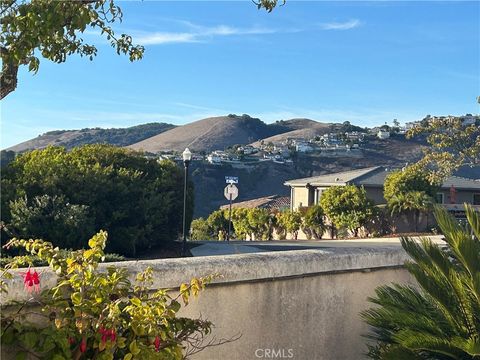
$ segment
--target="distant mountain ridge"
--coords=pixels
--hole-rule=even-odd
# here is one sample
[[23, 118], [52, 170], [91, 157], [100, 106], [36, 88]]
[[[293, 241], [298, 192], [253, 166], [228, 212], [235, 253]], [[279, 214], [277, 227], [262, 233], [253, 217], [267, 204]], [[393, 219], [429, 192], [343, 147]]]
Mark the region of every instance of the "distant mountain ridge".
[[56, 130], [45, 133], [35, 138], [5, 149], [17, 152], [21, 152], [31, 150], [44, 148], [50, 145], [63, 146], [69, 149], [81, 145], [99, 143], [106, 143], [118, 146], [127, 146], [138, 142], [168, 130], [175, 128], [175, 125], [164, 123], [149, 123], [125, 128], [112, 128], [108, 129], [96, 128], [87, 128], [79, 130]]
[[141, 150], [154, 153], [167, 150], [182, 151], [187, 147], [191, 150], [196, 152], [205, 151], [220, 150], [236, 144], [248, 144], [275, 135], [288, 132], [292, 130], [288, 121], [267, 124], [257, 118], [251, 117], [248, 115], [237, 115], [231, 114], [227, 116], [212, 117], [200, 120], [178, 127], [131, 145], [128, 147], [137, 150]]
[[[335, 130], [347, 131], [344, 124], [321, 122], [304, 118], [299, 118], [278, 121], [268, 124], [259, 119], [246, 114], [240, 115], [231, 114], [226, 116], [220, 116], [203, 119], [180, 126], [166, 123], [150, 123], [124, 128], [113, 128], [109, 129], [95, 128], [88, 128], [80, 130], [59, 130], [47, 132], [35, 138], [5, 149], [17, 152], [44, 148], [50, 145], [63, 146], [68, 149], [85, 144], [105, 143], [151, 153], [157, 153], [161, 151], [182, 151], [187, 147], [196, 152], [208, 152], [214, 150], [222, 150], [228, 147], [239, 144], [243, 145], [250, 144], [258, 145], [261, 141], [279, 143], [289, 139], [309, 139]], [[348, 125], [348, 131], [364, 129], [353, 125]]]

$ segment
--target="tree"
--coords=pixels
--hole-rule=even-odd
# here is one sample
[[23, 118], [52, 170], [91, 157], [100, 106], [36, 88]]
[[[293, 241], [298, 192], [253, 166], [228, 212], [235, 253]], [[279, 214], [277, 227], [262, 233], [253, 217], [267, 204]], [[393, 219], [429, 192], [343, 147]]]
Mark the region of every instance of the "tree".
[[367, 198], [365, 189], [362, 187], [360, 188], [354, 185], [347, 185], [345, 186], [333, 186], [324, 191], [320, 199], [320, 205], [331, 222], [337, 229], [344, 228], [352, 232], [357, 238], [359, 229], [367, 224], [375, 214], [374, 206], [372, 202]]
[[327, 230], [327, 226], [325, 223], [325, 215], [323, 210], [320, 205], [315, 205], [308, 208], [304, 216], [303, 222], [302, 229], [308, 236], [312, 236], [316, 239], [322, 239], [323, 233]]
[[208, 226], [208, 221], [201, 217], [200, 218], [194, 219], [191, 224], [191, 239], [194, 240], [210, 240], [212, 237], [212, 231], [209, 225]]
[[430, 210], [439, 187], [438, 183], [433, 183], [429, 176], [429, 172], [414, 165], [401, 170], [395, 171], [386, 176], [384, 187], [384, 197], [387, 202], [387, 206], [391, 214], [413, 214], [414, 230], [417, 231], [419, 219], [422, 212], [426, 212]]
[[411, 138], [416, 136], [425, 137], [430, 146], [425, 149], [423, 158], [415, 165], [419, 168], [430, 170], [429, 176], [432, 181], [439, 181], [450, 175], [462, 166], [478, 166], [480, 163], [480, 128], [479, 120], [474, 124], [465, 126], [462, 119], [458, 117], [445, 117], [439, 118], [433, 117], [429, 117], [423, 120], [421, 124], [408, 131], [407, 137]]
[[399, 214], [411, 213], [413, 215], [414, 229], [415, 233], [417, 230], [420, 217], [420, 214], [428, 212], [433, 206], [432, 198], [422, 191], [410, 191], [408, 192], [400, 192], [389, 199], [388, 206], [392, 215]]
[[384, 197], [388, 204], [391, 198], [401, 193], [406, 193], [412, 191], [420, 191], [434, 199], [439, 188], [439, 183], [431, 181], [429, 172], [419, 168], [416, 166], [410, 166], [401, 170], [393, 171], [386, 176], [384, 184]]
[[480, 356], [480, 288], [479, 284], [480, 274], [480, 214], [470, 206], [465, 206], [466, 214], [471, 232], [456, 222], [454, 218], [441, 208], [436, 209], [435, 216], [447, 243], [447, 248], [441, 247], [427, 238], [420, 239], [420, 243], [410, 238], [402, 238], [401, 244], [412, 260], [405, 263], [410, 274], [416, 279], [418, 286], [395, 284], [391, 286], [381, 286], [375, 290], [375, 297], [369, 298], [375, 307], [362, 312], [361, 316], [372, 328], [368, 338], [377, 342], [369, 347], [369, 358], [376, 359], [475, 359]]
[[[156, 162], [156, 159], [146, 159], [142, 154], [108, 145], [88, 145], [75, 148], [69, 152], [60, 147], [51, 147], [26, 153], [16, 157], [3, 171], [1, 180], [2, 192], [2, 220], [11, 226], [12, 217], [11, 204], [22, 198], [26, 198], [30, 207], [34, 197], [46, 195], [53, 197], [60, 196], [69, 204], [88, 207], [88, 216], [94, 222], [94, 231], [104, 228], [109, 231], [113, 240], [108, 245], [108, 251], [133, 257], [137, 251], [144, 251], [176, 239], [182, 228], [183, 190], [183, 171], [171, 161]], [[188, 227], [193, 213], [193, 189], [190, 183], [188, 187], [187, 222]], [[54, 234], [46, 233], [39, 234], [25, 233], [25, 236], [45, 237], [49, 239], [57, 238]], [[56, 246], [65, 247], [66, 243], [55, 243]], [[94, 234], [88, 234], [84, 242]]]
[[0, 168], [2, 168], [9, 164], [10, 162], [14, 160], [15, 156], [15, 152], [10, 150], [1, 150], [0, 155], [1, 153], [0, 164]]
[[297, 240], [299, 231], [301, 227], [302, 223], [302, 216], [300, 212], [296, 211], [287, 210], [280, 213], [278, 217], [278, 222], [280, 226], [280, 229], [288, 234], [291, 234], [294, 240]]
[[218, 240], [226, 240], [226, 235], [228, 231], [228, 220], [226, 219], [222, 210], [218, 210], [211, 213], [207, 219], [207, 223], [213, 234], [213, 236], [218, 238]]
[[78, 249], [87, 246], [87, 241], [90, 235], [95, 232], [93, 218], [89, 215], [88, 206], [70, 204], [63, 195], [57, 196], [42, 195], [36, 196], [30, 201], [26, 197], [22, 197], [10, 203], [10, 209], [12, 218], [11, 225], [24, 237], [29, 238], [33, 238], [37, 237], [51, 240], [55, 244], [61, 244], [63, 248], [72, 249]]

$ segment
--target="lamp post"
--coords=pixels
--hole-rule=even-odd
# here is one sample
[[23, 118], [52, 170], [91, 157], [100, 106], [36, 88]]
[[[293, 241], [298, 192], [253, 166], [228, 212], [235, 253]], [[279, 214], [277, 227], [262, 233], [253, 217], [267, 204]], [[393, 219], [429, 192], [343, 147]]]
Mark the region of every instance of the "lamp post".
[[188, 169], [192, 156], [191, 152], [187, 147], [182, 154], [184, 165], [184, 189], [183, 212], [183, 233], [182, 252], [182, 256], [186, 256], [186, 243], [187, 239], [186, 224], [186, 207], [187, 193], [188, 173]]

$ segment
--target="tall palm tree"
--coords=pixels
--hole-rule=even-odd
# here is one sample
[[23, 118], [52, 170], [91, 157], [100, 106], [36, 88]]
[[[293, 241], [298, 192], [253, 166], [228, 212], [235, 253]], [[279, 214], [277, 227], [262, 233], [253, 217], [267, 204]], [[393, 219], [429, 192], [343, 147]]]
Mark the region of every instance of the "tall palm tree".
[[445, 210], [438, 207], [435, 210], [435, 216], [447, 243], [446, 248], [434, 244], [427, 238], [422, 238], [419, 243], [410, 238], [402, 238], [402, 246], [412, 259], [406, 263], [406, 267], [417, 281], [418, 287], [395, 284], [391, 286], [383, 286], [376, 289], [376, 296], [368, 299], [377, 306], [362, 312], [361, 316], [373, 329], [367, 337], [377, 342], [369, 347], [369, 357], [375, 359], [480, 359], [480, 215], [470, 206], [465, 205], [465, 210], [470, 229], [461, 226]]
[[424, 191], [408, 191], [410, 192], [400, 193], [392, 197], [389, 201], [388, 206], [392, 215], [399, 214], [407, 214], [411, 213], [413, 216], [414, 228], [415, 233], [418, 228], [418, 223], [420, 218], [420, 214], [428, 211], [432, 208], [433, 204], [431, 197], [427, 195]]

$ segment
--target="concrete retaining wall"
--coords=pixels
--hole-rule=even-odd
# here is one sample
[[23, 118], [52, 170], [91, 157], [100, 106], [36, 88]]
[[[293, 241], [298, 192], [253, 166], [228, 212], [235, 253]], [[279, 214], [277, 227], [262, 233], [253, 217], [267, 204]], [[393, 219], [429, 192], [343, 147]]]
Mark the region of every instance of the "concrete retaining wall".
[[[375, 287], [393, 282], [413, 282], [403, 266], [407, 254], [397, 247], [370, 249], [339, 248], [328, 250], [302, 250], [194, 258], [157, 260], [117, 263], [118, 266], [127, 267], [132, 275], [148, 266], [152, 266], [157, 274], [155, 288], [173, 288], [195, 276], [201, 276], [218, 272], [224, 276], [218, 279], [183, 311], [182, 315], [209, 319], [215, 323], [214, 335], [218, 338], [229, 338], [239, 334], [241, 338], [235, 342], [207, 349], [192, 358], [199, 360], [234, 359], [238, 360], [284, 358], [303, 360], [324, 359], [361, 359], [366, 348], [363, 336], [368, 330], [359, 317], [359, 312], [369, 306], [365, 298], [372, 295]], [[1, 301], [6, 302], [13, 297], [17, 299], [25, 297], [19, 275], [10, 286], [10, 294]], [[45, 269], [42, 283], [47, 286], [55, 281], [55, 275]]]

